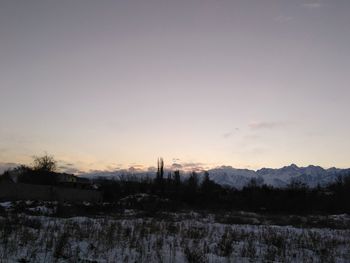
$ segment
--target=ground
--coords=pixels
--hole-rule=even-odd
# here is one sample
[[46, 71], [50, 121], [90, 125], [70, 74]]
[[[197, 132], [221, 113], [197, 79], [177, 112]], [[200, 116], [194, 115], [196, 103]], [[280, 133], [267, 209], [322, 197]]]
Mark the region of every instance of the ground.
[[[1, 210], [0, 223], [0, 262], [142, 262], [296, 262], [350, 262], [350, 234], [349, 225], [350, 219], [349, 215], [309, 216], [291, 216], [281, 215], [269, 216], [243, 212], [219, 213], [208, 213], [188, 211], [156, 213], [152, 215], [137, 210], [124, 210], [114, 213], [67, 217], [63, 218], [56, 215], [57, 203], [24, 201], [0, 203]], [[331, 228], [322, 224], [326, 219], [333, 222]], [[82, 206], [93, 206], [89, 202]], [[316, 220], [318, 227], [311, 223]], [[291, 221], [295, 226], [287, 224]]]

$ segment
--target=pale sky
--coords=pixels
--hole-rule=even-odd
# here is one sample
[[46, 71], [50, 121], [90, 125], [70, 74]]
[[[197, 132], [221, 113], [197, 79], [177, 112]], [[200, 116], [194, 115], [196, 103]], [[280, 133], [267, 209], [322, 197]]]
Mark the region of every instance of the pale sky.
[[350, 168], [350, 85], [350, 0], [140, 0], [98, 1], [82, 0], [38, 1], [0, 0], [0, 166], [9, 163], [30, 163], [33, 155], [52, 154], [62, 165], [80, 170], [112, 170], [122, 167], [147, 167], [155, 164], [157, 157], [162, 156], [167, 164], [199, 165], [206, 168], [221, 165], [229, 165], [239, 168], [279, 167], [293, 163], [302, 166], [312, 164], [327, 167]]

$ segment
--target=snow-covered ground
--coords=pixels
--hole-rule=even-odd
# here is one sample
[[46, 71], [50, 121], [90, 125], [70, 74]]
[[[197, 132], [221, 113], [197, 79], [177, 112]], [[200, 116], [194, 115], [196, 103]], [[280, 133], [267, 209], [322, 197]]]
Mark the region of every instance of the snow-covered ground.
[[[290, 226], [235, 224], [219, 223], [215, 215], [204, 216], [195, 212], [177, 213], [169, 213], [163, 217], [147, 217], [137, 218], [137, 213], [129, 210], [123, 215], [113, 216], [58, 218], [39, 215], [32, 215], [21, 213], [6, 213], [0, 216], [0, 262], [91, 262], [203, 262], [350, 262], [350, 229], [308, 228], [298, 228]], [[37, 212], [47, 212], [41, 204], [37, 204], [41, 208]], [[334, 216], [338, 221], [348, 216]], [[8, 203], [1, 205], [10, 209], [12, 205]], [[254, 217], [254, 213], [244, 215]]]

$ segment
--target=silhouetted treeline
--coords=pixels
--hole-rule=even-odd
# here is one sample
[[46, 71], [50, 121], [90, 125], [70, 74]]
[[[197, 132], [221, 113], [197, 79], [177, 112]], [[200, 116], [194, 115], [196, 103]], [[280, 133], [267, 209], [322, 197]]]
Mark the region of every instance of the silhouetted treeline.
[[142, 193], [157, 196], [161, 199], [167, 200], [167, 209], [172, 210], [187, 208], [217, 210], [227, 209], [232, 210], [245, 210], [261, 212], [304, 213], [316, 212], [327, 213], [350, 213], [350, 176], [339, 177], [337, 182], [326, 187], [309, 188], [305, 185], [300, 183], [294, 182], [285, 188], [275, 188], [271, 186], [263, 185], [257, 185], [254, 180], [241, 190], [230, 187], [225, 187], [213, 182], [207, 172], [200, 179], [197, 173], [193, 172], [183, 180], [180, 180], [180, 171], [175, 171], [166, 178], [162, 178], [158, 176], [154, 179], [141, 179], [133, 178], [120, 180], [96, 179], [96, 183], [100, 184], [100, 189], [103, 193], [104, 200], [108, 202], [117, 202], [126, 197]]
[[1, 177], [2, 180], [14, 181], [20, 183], [36, 184], [43, 185], [53, 185], [57, 184], [57, 178], [60, 173], [56, 173], [56, 172], [38, 169], [34, 169], [30, 167], [23, 165], [8, 171], [5, 171], [3, 175]]
[[33, 162], [32, 166], [21, 165], [13, 169], [10, 169], [4, 172], [0, 179], [4, 180], [17, 182], [22, 183], [38, 184], [43, 185], [52, 185], [57, 184], [58, 176], [63, 173], [56, 173], [57, 163], [53, 156], [46, 154], [42, 156], [34, 156]]
[[21, 166], [6, 172], [0, 176], [0, 181], [14, 181], [22, 183], [70, 186], [76, 188], [80, 180], [80, 187], [98, 186], [105, 202], [119, 203], [124, 199], [139, 194], [148, 194], [147, 202], [142, 198], [136, 198], [136, 202], [126, 202], [131, 208], [152, 209], [166, 209], [170, 210], [187, 209], [230, 210], [240, 210], [264, 212], [299, 213], [321, 212], [328, 213], [350, 213], [350, 175], [337, 178], [336, 182], [325, 187], [308, 188], [305, 184], [294, 181], [286, 188], [276, 188], [263, 184], [256, 179], [252, 179], [250, 183], [242, 189], [237, 189], [220, 185], [211, 180], [207, 171], [199, 175], [195, 171], [183, 177], [179, 171], [169, 172], [165, 176], [163, 159], [158, 159], [158, 168], [155, 178], [141, 178], [126, 176], [117, 180], [102, 178], [95, 179], [91, 182], [81, 182], [82, 178], [55, 172], [56, 163], [52, 157], [46, 155], [35, 158], [33, 167]]

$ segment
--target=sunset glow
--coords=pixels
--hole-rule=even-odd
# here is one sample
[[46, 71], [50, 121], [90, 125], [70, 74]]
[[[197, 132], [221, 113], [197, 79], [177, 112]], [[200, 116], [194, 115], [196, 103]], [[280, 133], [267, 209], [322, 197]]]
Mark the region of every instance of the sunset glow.
[[31, 162], [33, 156], [46, 152], [53, 155], [59, 161], [61, 169], [77, 173], [95, 170], [113, 170], [134, 167], [146, 170], [156, 165], [157, 157], [162, 156], [169, 167], [174, 163], [187, 167], [201, 167], [205, 169], [225, 165], [241, 168], [258, 169], [262, 167], [279, 167], [293, 163], [302, 166], [312, 164], [327, 167], [350, 168], [349, 74], [350, 70], [350, 1], [344, 0], [248, 1], [244, 0], [232, 1], [187, 0], [171, 1], [81, 1], [6, 1], [0, 2], [0, 167]]

